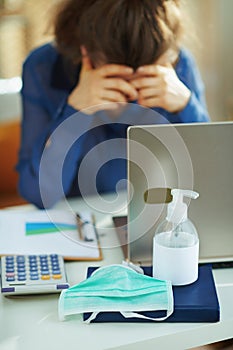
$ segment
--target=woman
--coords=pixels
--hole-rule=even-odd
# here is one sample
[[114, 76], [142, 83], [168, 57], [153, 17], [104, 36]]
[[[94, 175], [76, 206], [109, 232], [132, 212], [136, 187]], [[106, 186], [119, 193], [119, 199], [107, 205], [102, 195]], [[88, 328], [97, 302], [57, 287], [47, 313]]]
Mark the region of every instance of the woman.
[[[125, 137], [126, 126], [133, 123], [124, 119], [124, 106], [131, 102], [127, 107], [127, 117], [131, 111], [135, 111], [135, 105], [145, 107], [162, 115], [167, 122], [176, 123], [209, 121], [205, 101], [203, 84], [194, 60], [190, 53], [181, 46], [182, 28], [182, 19], [179, 0], [70, 0], [64, 2], [55, 19], [55, 41], [36, 49], [29, 55], [24, 64], [22, 98], [23, 104], [22, 139], [17, 169], [20, 175], [19, 190], [22, 196], [39, 207], [50, 207], [65, 195], [70, 196], [91, 193], [93, 187], [89, 183], [89, 175], [93, 173], [90, 163], [86, 169], [87, 175], [83, 189], [78, 178], [79, 167], [86, 154], [102, 142]], [[97, 192], [113, 191], [121, 178], [126, 178], [125, 159], [112, 159], [104, 164], [98, 162], [99, 170], [96, 180]], [[76, 122], [67, 129], [67, 121], [79, 111]], [[71, 147], [64, 136], [74, 135], [76, 131], [77, 136]], [[154, 124], [162, 122], [157, 113], [150, 120]], [[58, 130], [62, 124], [64, 132], [55, 137], [53, 132]], [[99, 117], [104, 123], [96, 123]], [[62, 178], [55, 175], [62, 172]], [[104, 111], [105, 118], [99, 116]], [[132, 122], [138, 124], [137, 117]], [[63, 149], [69, 146], [69, 151]]]

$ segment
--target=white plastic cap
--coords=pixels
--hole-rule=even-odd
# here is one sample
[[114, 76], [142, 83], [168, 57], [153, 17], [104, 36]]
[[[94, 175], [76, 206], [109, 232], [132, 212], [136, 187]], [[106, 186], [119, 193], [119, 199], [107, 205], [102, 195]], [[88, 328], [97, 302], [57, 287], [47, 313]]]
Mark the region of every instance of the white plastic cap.
[[183, 202], [183, 197], [188, 197], [194, 199], [198, 198], [200, 196], [197, 192], [190, 190], [172, 189], [171, 192], [173, 199], [168, 205], [167, 212], [167, 217], [166, 219], [170, 222], [176, 223], [177, 224], [187, 219], [187, 204]]

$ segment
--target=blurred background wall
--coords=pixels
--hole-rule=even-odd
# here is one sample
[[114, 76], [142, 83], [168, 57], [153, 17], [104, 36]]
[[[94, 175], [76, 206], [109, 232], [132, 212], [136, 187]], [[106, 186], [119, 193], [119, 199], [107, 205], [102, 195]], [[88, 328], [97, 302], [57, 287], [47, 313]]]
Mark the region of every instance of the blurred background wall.
[[[184, 7], [190, 18], [196, 34], [196, 40], [189, 40], [186, 43], [195, 55], [206, 86], [206, 95], [209, 110], [212, 120], [220, 120], [233, 119], [233, 71], [232, 67], [233, 55], [232, 35], [233, 31], [232, 17], [233, 11], [233, 0], [183, 0]], [[0, 0], [0, 79], [19, 77], [21, 74], [22, 63], [25, 57], [31, 49], [47, 41], [51, 40], [51, 36], [45, 33], [52, 10], [53, 6], [58, 0]], [[8, 87], [1, 87], [0, 95], [3, 95], [0, 101], [0, 120], [8, 115], [16, 114], [20, 114], [20, 102], [16, 95], [12, 94], [10, 100], [7, 95], [10, 91], [14, 93], [14, 86], [9, 87], [8, 83]], [[12, 81], [10, 85], [15, 85], [16, 93], [20, 86], [20, 81]]]
[[232, 38], [233, 32], [233, 0], [186, 0], [185, 7], [194, 26], [196, 34], [196, 42], [192, 42], [191, 49], [194, 53], [198, 63], [206, 88], [206, 95], [208, 107], [212, 120], [233, 120], [233, 42]]

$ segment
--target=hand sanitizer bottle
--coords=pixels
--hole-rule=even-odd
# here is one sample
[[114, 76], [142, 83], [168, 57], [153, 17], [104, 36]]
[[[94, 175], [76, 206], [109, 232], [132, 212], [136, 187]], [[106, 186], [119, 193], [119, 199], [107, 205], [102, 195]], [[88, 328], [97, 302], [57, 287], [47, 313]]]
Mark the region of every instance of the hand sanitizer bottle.
[[196, 192], [189, 190], [172, 189], [171, 193], [174, 199], [168, 204], [167, 215], [166, 219], [157, 227], [153, 242], [153, 277], [165, 280], [170, 280], [173, 285], [183, 285], [190, 284], [197, 280], [198, 276], [199, 243], [197, 232], [194, 225], [187, 217], [187, 204], [182, 201], [184, 196], [194, 199], [198, 198], [199, 194]]

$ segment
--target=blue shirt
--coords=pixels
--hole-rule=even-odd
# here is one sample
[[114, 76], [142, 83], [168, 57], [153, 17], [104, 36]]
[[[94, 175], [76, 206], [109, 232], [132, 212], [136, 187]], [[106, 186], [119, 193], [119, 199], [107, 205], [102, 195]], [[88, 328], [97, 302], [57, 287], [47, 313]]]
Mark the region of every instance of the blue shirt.
[[[209, 120], [204, 94], [204, 86], [195, 62], [191, 54], [186, 49], [181, 49], [175, 69], [179, 79], [191, 90], [191, 97], [186, 107], [180, 113], [170, 113], [160, 108], [154, 108], [148, 118], [142, 119], [142, 110], [136, 102], [128, 107], [127, 113], [123, 113], [116, 122], [112, 123], [105, 112], [98, 112], [93, 115], [88, 115], [75, 109], [66, 102], [72, 89], [78, 84], [80, 66], [73, 66], [66, 58], [59, 54], [53, 44], [46, 44], [34, 50], [27, 58], [23, 67], [23, 83], [22, 94], [23, 112], [21, 145], [17, 169], [20, 175], [19, 184], [19, 192], [26, 199], [40, 208], [50, 207], [64, 196], [73, 196], [92, 193], [96, 191], [101, 192], [114, 191], [119, 180], [126, 177], [125, 144], [127, 126], [131, 124], [154, 124], [166, 122], [175, 123], [203, 122]], [[102, 152], [101, 146], [106, 142], [107, 148]], [[90, 155], [86, 162], [85, 155]], [[94, 149], [97, 152], [88, 152]], [[63, 128], [59, 128], [62, 124]]]

